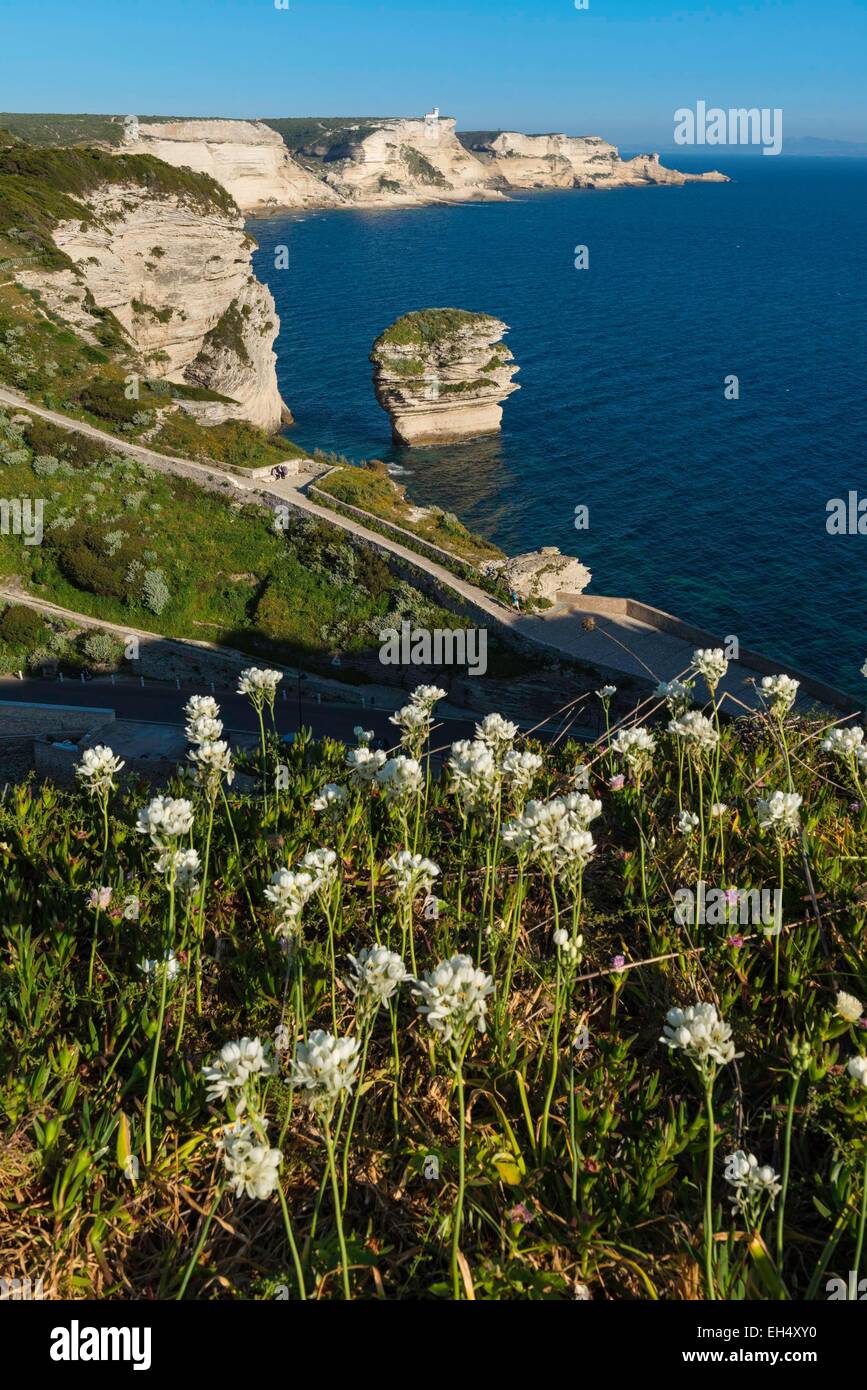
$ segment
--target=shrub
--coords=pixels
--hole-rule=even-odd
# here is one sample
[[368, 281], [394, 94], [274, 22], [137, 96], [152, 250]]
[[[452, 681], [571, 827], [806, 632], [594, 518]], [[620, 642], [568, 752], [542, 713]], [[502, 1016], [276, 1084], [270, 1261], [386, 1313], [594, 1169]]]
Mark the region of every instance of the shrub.
[[157, 615], [161, 614], [170, 600], [171, 595], [162, 571], [158, 569], [153, 569], [145, 572], [142, 584], [142, 601], [147, 609]]
[[96, 665], [113, 665], [117, 662], [121, 648], [120, 641], [108, 633], [100, 631], [92, 631], [85, 636], [82, 643], [82, 649], [86, 657]]
[[0, 617], [0, 638], [9, 643], [28, 647], [43, 638], [44, 620], [38, 612], [21, 604], [11, 604]]

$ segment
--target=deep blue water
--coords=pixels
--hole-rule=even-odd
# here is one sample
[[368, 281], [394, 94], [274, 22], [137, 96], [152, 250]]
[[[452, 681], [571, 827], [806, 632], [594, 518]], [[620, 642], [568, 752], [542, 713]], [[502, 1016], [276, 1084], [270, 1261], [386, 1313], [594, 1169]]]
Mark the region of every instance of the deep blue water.
[[[277, 346], [280, 387], [298, 422], [288, 433], [301, 444], [397, 464], [415, 500], [445, 506], [509, 551], [551, 544], [581, 556], [594, 572], [591, 591], [637, 597], [861, 694], [860, 667], [867, 655], [867, 536], [829, 536], [825, 528], [827, 499], [858, 489], [866, 496], [867, 358], [867, 161], [741, 157], [729, 160], [719, 151], [715, 163], [733, 176], [731, 185], [518, 194], [512, 203], [360, 213], [309, 213], [255, 223], [257, 272], [274, 291], [282, 326]], [[486, 311], [508, 322], [522, 389], [507, 400], [501, 437], [446, 448], [409, 450], [391, 446], [388, 418], [375, 402], [368, 353], [376, 335], [402, 313], [436, 305]], [[576, 533], [573, 514], [578, 503], [590, 506], [590, 530]], [[590, 270], [573, 268], [575, 245], [590, 246]], [[724, 377], [739, 376], [740, 401], [724, 400]], [[274, 247], [289, 246], [290, 268], [274, 269]], [[679, 154], [680, 168], [714, 166]]]

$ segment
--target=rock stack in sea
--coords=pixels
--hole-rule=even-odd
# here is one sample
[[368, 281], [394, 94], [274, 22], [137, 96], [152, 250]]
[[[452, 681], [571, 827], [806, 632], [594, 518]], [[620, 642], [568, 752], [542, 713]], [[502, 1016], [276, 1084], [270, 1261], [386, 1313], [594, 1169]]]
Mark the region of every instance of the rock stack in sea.
[[508, 348], [501, 341], [508, 325], [486, 314], [448, 308], [416, 311], [399, 318], [374, 342], [371, 359], [374, 365], [373, 379], [378, 402], [390, 416], [395, 442], [411, 445], [437, 444], [495, 434], [501, 427], [503, 400], [519, 387], [511, 381], [518, 369]]

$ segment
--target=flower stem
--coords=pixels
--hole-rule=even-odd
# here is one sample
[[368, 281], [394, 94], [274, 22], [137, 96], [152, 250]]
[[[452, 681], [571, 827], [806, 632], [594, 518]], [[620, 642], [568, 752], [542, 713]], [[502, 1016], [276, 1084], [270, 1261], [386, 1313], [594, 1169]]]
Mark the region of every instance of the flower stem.
[[706, 1081], [706, 1105], [708, 1130], [704, 1234], [705, 1272], [708, 1298], [713, 1301], [716, 1297], [713, 1275], [713, 1174], [715, 1138], [715, 1131], [713, 1105], [713, 1075]]
[[326, 1145], [334, 1204], [334, 1211], [341, 1257], [341, 1271], [345, 1301], [351, 1301], [352, 1296], [349, 1281], [348, 1262], [342, 1219], [342, 1206], [339, 1188], [333, 1143], [329, 1121], [326, 1117], [323, 1121], [323, 1133]]

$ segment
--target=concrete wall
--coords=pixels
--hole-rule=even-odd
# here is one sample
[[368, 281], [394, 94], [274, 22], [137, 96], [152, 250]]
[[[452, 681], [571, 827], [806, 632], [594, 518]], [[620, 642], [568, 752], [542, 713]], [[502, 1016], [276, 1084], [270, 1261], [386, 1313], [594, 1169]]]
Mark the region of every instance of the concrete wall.
[[30, 703], [0, 700], [0, 737], [25, 736], [37, 737], [42, 735], [68, 732], [77, 741], [85, 732], [115, 721], [115, 711], [109, 708]]
[[[593, 614], [628, 617], [683, 640], [696, 647], [714, 647], [723, 645], [723, 638], [700, 627], [684, 622], [676, 617], [654, 607], [630, 598], [607, 596], [562, 594], [574, 608]], [[768, 659], [761, 654], [740, 646], [738, 663], [763, 675], [788, 674], [799, 681], [803, 693], [818, 701], [849, 713], [858, 709], [856, 701], [847, 694], [788, 665]]]

